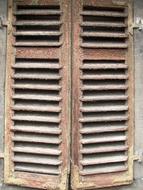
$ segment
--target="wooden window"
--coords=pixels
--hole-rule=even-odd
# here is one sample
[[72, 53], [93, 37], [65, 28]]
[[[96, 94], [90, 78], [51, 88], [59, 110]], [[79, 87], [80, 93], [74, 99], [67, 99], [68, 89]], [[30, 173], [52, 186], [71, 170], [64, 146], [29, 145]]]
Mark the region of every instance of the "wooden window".
[[[9, 0], [8, 11], [9, 15], [8, 34], [6, 85], [6, 109], [5, 142], [5, 183], [35, 188], [46, 189], [64, 190], [69, 189], [91, 189], [128, 184], [132, 182], [133, 176], [133, 133], [134, 113], [133, 109], [134, 99], [133, 93], [134, 83], [134, 71], [132, 55], [133, 51], [132, 46], [133, 40], [129, 27], [132, 22], [132, 2], [125, 0], [121, 1], [109, 0], [38, 0]], [[71, 146], [68, 144], [71, 140]]]
[[90, 0], [76, 1], [72, 2], [74, 7], [73, 12], [73, 69], [73, 84], [72, 88], [73, 94], [73, 114], [72, 116], [73, 120], [72, 124], [73, 136], [72, 152], [73, 156], [72, 175], [72, 183], [73, 189], [92, 189], [101, 187], [105, 187], [131, 183], [133, 178], [133, 161], [132, 157], [133, 151], [133, 81], [132, 48], [132, 38], [129, 32], [128, 26], [131, 24], [132, 15], [131, 4], [124, 3], [114, 4], [115, 1], [107, 0]]
[[[68, 35], [65, 31], [69, 29], [66, 21], [68, 16], [68, 8], [63, 1], [53, 0], [47, 0], [33, 1], [29, 0], [17, 1], [13, 1], [9, 0], [9, 16], [8, 37], [7, 67], [6, 96], [6, 126], [5, 151], [6, 155], [5, 164], [5, 182], [11, 184], [16, 184], [31, 187], [45, 189], [66, 189], [67, 184], [68, 160], [68, 122], [68, 85], [68, 70], [69, 56], [67, 44], [68, 44]], [[66, 49], [66, 55], [64, 53]]]

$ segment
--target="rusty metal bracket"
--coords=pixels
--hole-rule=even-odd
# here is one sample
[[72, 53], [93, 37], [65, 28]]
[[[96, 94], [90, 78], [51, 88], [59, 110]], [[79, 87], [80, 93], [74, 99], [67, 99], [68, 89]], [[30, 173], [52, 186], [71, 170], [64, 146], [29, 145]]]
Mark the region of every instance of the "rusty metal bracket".
[[137, 17], [135, 23], [133, 23], [131, 27], [133, 28], [131, 29], [138, 29], [139, 31], [143, 31], [143, 19], [142, 19], [139, 17]]
[[132, 23], [129, 27], [129, 33], [132, 37], [134, 33], [134, 31], [135, 29], [139, 31], [140, 32], [142, 32], [143, 30], [143, 19], [139, 17], [137, 17], [134, 23]]
[[0, 152], [0, 159], [4, 159], [4, 153]]
[[7, 27], [8, 25], [8, 21], [5, 21], [3, 17], [1, 15], [0, 18], [0, 29], [4, 27]]
[[134, 161], [139, 161], [137, 162], [142, 163], [143, 161], [143, 152], [141, 151], [140, 151], [136, 152], [136, 154], [134, 156]]

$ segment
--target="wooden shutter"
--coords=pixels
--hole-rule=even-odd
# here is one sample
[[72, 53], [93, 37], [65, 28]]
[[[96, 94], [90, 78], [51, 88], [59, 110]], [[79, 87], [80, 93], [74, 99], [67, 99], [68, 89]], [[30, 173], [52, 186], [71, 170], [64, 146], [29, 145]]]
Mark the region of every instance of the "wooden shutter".
[[66, 1], [52, 0], [17, 0], [15, 1], [9, 0], [8, 10], [9, 14], [8, 39], [7, 66], [6, 89], [6, 122], [5, 145], [5, 183], [43, 189], [67, 189], [68, 157], [68, 125], [69, 121], [68, 106], [68, 73], [69, 63], [68, 33], [69, 27], [67, 21], [69, 13], [68, 7]]
[[129, 29], [132, 19], [132, 10], [130, 1], [95, 0], [74, 0], [73, 3], [74, 8], [73, 11], [73, 72], [73, 84], [72, 88], [73, 94], [73, 120], [72, 129], [73, 133], [72, 144], [72, 185], [73, 189], [92, 189], [127, 184], [132, 182], [133, 176], [133, 160], [132, 156], [133, 152], [133, 122], [134, 118], [133, 109], [133, 103], [134, 99], [133, 92], [133, 82], [132, 43], [132, 37], [129, 33]]

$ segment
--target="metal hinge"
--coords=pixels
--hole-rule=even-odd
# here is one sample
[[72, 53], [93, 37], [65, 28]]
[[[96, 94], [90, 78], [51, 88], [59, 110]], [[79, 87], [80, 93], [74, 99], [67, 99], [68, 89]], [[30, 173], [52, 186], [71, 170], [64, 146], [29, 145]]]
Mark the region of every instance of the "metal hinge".
[[129, 27], [129, 33], [132, 37], [134, 33], [134, 31], [135, 29], [141, 32], [142, 30], [143, 32], [143, 19], [142, 19], [139, 17], [137, 17], [134, 23], [132, 23]]
[[4, 153], [0, 152], [0, 159], [4, 159]]
[[137, 30], [142, 31], [143, 29], [143, 18], [142, 20], [139, 16], [138, 18], [137, 16], [136, 21], [133, 25], [133, 29], [139, 29]]
[[143, 161], [143, 151], [139, 151], [135, 153], [137, 154], [134, 155], [134, 161], [139, 161], [137, 162], [142, 163]]
[[4, 20], [4, 19], [1, 15], [0, 18], [0, 29], [4, 27], [7, 27], [8, 25], [8, 21]]

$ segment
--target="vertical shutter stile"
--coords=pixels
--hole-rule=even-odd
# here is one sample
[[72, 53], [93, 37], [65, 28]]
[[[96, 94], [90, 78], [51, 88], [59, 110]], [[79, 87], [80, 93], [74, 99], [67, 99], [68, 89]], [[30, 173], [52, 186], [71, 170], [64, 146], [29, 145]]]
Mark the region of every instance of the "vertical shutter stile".
[[133, 92], [134, 71], [132, 59], [132, 37], [129, 32], [129, 27], [132, 21], [132, 10], [131, 1], [95, 0], [74, 0], [73, 3], [74, 8], [72, 13], [73, 15], [73, 32], [72, 36], [73, 44], [73, 48], [72, 93], [73, 97], [72, 112], [72, 175], [72, 189], [91, 189], [128, 184], [132, 182], [133, 176], [133, 123], [134, 119], [133, 106], [134, 99]]
[[69, 153], [68, 142], [68, 126], [69, 120], [68, 101], [69, 93], [68, 89], [69, 84], [68, 71], [70, 61], [69, 58], [69, 50], [68, 46], [69, 42], [69, 33], [65, 32], [69, 30], [68, 21], [70, 12], [66, 1], [52, 0], [40, 0], [36, 1], [30, 0], [9, 0], [9, 15], [8, 38], [7, 67], [6, 90], [6, 122], [5, 145], [5, 182], [9, 184], [13, 184], [17, 185], [43, 189], [57, 189], [62, 190], [67, 189], [68, 181], [67, 175], [68, 173], [68, 157]]

